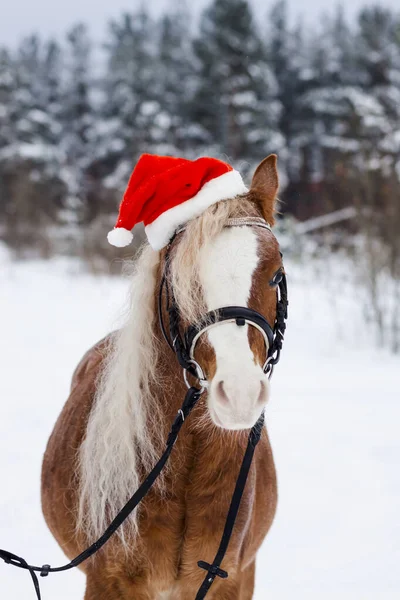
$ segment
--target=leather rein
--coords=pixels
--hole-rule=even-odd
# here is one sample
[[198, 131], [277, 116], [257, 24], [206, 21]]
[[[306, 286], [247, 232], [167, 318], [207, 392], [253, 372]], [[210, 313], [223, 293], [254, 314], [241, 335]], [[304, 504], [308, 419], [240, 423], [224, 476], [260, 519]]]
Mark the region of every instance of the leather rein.
[[[169, 284], [170, 252], [175, 237], [186, 228], [182, 228], [177, 231], [167, 247], [165, 262], [165, 269], [160, 285], [158, 303], [159, 317], [161, 330], [167, 343], [174, 352], [183, 370], [184, 378], [188, 390], [181, 406], [176, 415], [166, 442], [166, 448], [156, 464], [133, 495], [113, 520], [100, 538], [70, 562], [59, 567], [51, 567], [48, 563], [41, 566], [30, 565], [24, 558], [5, 550], [0, 550], [0, 557], [7, 564], [26, 570], [30, 573], [35, 590], [37, 600], [42, 600], [38, 576], [45, 577], [52, 573], [66, 571], [78, 566], [99, 551], [130, 515], [152, 487], [168, 460], [183, 424], [195, 406], [208, 385], [203, 369], [194, 358], [195, 347], [201, 336], [213, 327], [229, 322], [241, 327], [247, 324], [255, 328], [263, 335], [266, 349], [266, 358], [263, 368], [264, 373], [270, 378], [274, 368], [279, 360], [286, 326], [288, 299], [285, 272], [277, 285], [277, 305], [275, 322], [273, 328], [260, 313], [246, 307], [234, 306], [224, 307], [205, 315], [199, 322], [188, 327], [185, 332], [181, 334], [181, 319], [174, 296]], [[197, 565], [206, 571], [205, 577], [194, 600], [203, 600], [217, 577], [228, 578], [228, 573], [220, 567], [228, 548], [256, 446], [260, 439], [264, 422], [264, 411], [256, 423], [250, 431], [246, 448], [231, 501], [219, 547], [212, 563], [199, 560]], [[256, 226], [271, 230], [267, 222], [260, 218], [245, 218], [229, 219], [226, 226]], [[163, 297], [165, 289], [166, 307], [169, 318], [169, 335], [163, 320]], [[200, 387], [191, 386], [188, 381], [188, 373], [198, 381]]]

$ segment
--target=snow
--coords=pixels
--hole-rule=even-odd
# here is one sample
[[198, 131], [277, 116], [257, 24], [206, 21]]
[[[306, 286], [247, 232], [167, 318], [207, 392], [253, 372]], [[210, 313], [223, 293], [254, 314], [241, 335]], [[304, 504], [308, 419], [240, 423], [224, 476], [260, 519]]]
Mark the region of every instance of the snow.
[[[400, 524], [398, 513], [400, 494], [398, 422], [400, 417], [398, 386], [400, 359], [374, 347], [370, 331], [364, 326], [348, 281], [338, 280], [335, 270], [318, 273], [304, 264], [289, 260], [290, 318], [282, 359], [274, 374], [272, 399], [265, 414], [276, 461], [279, 483], [279, 502], [276, 520], [259, 554], [255, 600], [338, 600], [391, 600], [400, 597]], [[47, 438], [67, 396], [72, 371], [87, 348], [116, 325], [116, 316], [124, 299], [127, 286], [123, 279], [86, 274], [78, 263], [59, 259], [47, 262], [33, 261], [13, 264], [0, 249], [0, 305], [2, 340], [0, 351], [0, 474], [2, 481], [0, 500], [0, 546], [23, 556], [34, 563], [60, 565], [66, 560], [47, 529], [40, 510], [39, 483], [41, 460]], [[44, 600], [83, 598], [84, 578], [79, 571], [53, 575], [41, 581]], [[29, 574], [0, 563], [0, 595], [13, 600], [35, 598]]]

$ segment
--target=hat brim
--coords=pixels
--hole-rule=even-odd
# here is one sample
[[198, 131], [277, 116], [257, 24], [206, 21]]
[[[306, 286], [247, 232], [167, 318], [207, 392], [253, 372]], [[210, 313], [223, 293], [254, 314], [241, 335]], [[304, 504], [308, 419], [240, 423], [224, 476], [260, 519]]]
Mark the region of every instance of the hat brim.
[[167, 245], [177, 229], [189, 221], [199, 216], [208, 208], [219, 201], [235, 197], [248, 191], [239, 172], [235, 170], [232, 170], [207, 182], [195, 196], [178, 205], [175, 206], [161, 214], [151, 223], [145, 226], [145, 231], [149, 242], [154, 250], [160, 250]]

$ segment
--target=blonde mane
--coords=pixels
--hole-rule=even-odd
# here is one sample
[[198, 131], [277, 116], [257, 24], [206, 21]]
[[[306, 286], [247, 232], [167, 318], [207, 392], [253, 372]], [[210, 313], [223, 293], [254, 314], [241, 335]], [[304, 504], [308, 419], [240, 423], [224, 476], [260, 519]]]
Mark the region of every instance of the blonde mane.
[[[157, 362], [160, 342], [154, 334], [156, 288], [161, 255], [146, 245], [132, 269], [129, 307], [125, 325], [111, 337], [103, 369], [98, 381], [93, 406], [89, 417], [85, 439], [80, 448], [78, 470], [80, 478], [79, 508], [77, 530], [84, 533], [90, 541], [97, 539], [140, 484], [140, 474], [142, 470], [149, 471], [157, 460], [162, 441], [155, 436], [163, 430], [159, 425], [163, 417], [156, 399], [158, 382], [157, 375]], [[209, 208], [198, 218], [188, 223], [173, 251], [171, 266], [171, 282], [181, 314], [188, 320], [194, 322], [205, 310], [200, 288], [199, 277], [199, 257], [201, 247], [209, 243], [223, 228], [229, 218], [240, 215], [255, 215], [254, 205], [243, 196], [227, 201], [222, 201]], [[138, 532], [138, 520], [136, 511], [119, 530], [122, 543], [131, 546]]]

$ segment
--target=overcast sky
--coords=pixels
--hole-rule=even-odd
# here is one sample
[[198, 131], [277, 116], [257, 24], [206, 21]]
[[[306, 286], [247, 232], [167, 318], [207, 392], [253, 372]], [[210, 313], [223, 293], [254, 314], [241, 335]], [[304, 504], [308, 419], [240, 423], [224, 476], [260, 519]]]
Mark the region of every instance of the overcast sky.
[[[71, 24], [78, 21], [83, 21], [89, 24], [92, 33], [96, 39], [101, 39], [108, 19], [130, 9], [136, 5], [136, 0], [3, 0], [0, 15], [0, 44], [13, 45], [23, 36], [35, 32], [45, 35], [62, 36]], [[322, 13], [331, 10], [336, 0], [288, 0], [292, 16], [302, 14], [305, 19], [313, 21]], [[347, 13], [352, 17], [359, 7], [368, 4], [378, 4], [399, 9], [399, 0], [383, 0], [372, 2], [368, 0], [353, 0], [345, 2]], [[261, 15], [265, 14], [272, 3], [272, 0], [251, 0]], [[146, 0], [146, 5], [150, 7], [154, 12], [168, 4], [168, 0]], [[190, 0], [190, 4], [194, 5], [199, 11], [209, 0]]]

